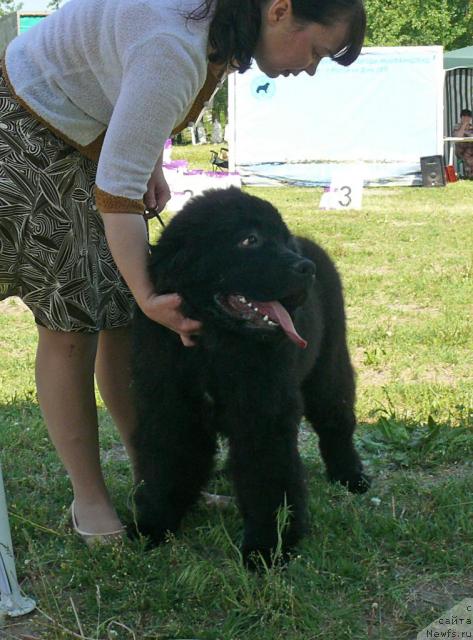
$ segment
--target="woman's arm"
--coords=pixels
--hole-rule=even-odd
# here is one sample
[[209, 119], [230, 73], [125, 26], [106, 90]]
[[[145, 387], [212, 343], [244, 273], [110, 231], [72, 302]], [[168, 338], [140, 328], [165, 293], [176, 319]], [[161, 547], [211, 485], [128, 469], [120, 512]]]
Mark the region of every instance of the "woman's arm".
[[132, 213], [103, 213], [105, 232], [110, 249], [117, 266], [130, 289], [139, 307], [149, 318], [165, 326], [179, 334], [184, 346], [194, 346], [192, 335], [198, 333], [201, 327], [201, 323], [183, 316], [179, 309], [182, 300], [178, 294], [158, 295], [155, 291], [147, 270], [148, 254], [149, 256], [146, 226], [142, 216]]

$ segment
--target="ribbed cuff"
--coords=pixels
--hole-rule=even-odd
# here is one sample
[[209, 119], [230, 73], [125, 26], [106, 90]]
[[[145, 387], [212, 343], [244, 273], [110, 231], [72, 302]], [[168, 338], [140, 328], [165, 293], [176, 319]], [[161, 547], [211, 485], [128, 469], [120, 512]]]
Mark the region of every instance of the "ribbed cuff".
[[101, 213], [134, 213], [143, 215], [145, 208], [143, 200], [135, 200], [124, 197], [114, 195], [106, 192], [95, 186], [95, 194], [96, 206]]

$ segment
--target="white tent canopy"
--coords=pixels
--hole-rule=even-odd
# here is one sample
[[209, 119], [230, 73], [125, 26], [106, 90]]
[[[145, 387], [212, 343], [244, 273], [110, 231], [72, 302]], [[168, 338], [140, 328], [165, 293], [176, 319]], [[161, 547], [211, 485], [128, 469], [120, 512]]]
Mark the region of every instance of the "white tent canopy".
[[278, 178], [301, 183], [326, 183], [330, 177], [330, 166], [336, 162], [365, 163], [365, 180], [384, 181], [408, 175], [411, 183], [419, 168], [419, 157], [443, 153], [443, 49], [436, 47], [403, 47], [365, 48], [357, 61], [347, 69], [327, 59], [322, 62], [315, 77], [302, 74], [296, 77], [270, 79], [256, 68], [244, 74], [234, 74], [230, 79], [229, 105], [231, 160], [242, 173]]
[[473, 46], [469, 46], [451, 51], [445, 53], [444, 58], [444, 66], [446, 70], [461, 68], [466, 68], [473, 69]]

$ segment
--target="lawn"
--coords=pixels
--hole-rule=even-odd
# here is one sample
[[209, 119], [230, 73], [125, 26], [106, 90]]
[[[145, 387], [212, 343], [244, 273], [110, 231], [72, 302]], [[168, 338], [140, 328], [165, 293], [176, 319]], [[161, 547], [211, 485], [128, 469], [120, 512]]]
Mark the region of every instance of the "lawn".
[[[272, 570], [260, 576], [248, 575], [239, 562], [240, 517], [233, 507], [223, 513], [200, 503], [186, 519], [180, 534], [158, 549], [146, 552], [142, 539], [121, 546], [90, 551], [67, 529], [67, 508], [72, 498], [68, 481], [49, 440], [37, 406], [34, 382], [35, 327], [29, 314], [15, 299], [2, 304], [0, 319], [0, 376], [1, 456], [19, 577], [24, 591], [37, 600], [40, 609], [29, 619], [10, 621], [0, 631], [0, 638], [86, 639], [313, 640], [411, 639], [446, 609], [473, 593], [473, 497], [473, 348], [472, 325], [473, 275], [473, 182], [459, 182], [443, 188], [382, 188], [365, 190], [362, 211], [319, 211], [320, 189], [282, 188], [248, 189], [278, 206], [291, 230], [315, 239], [331, 253], [343, 278], [347, 310], [350, 350], [357, 372], [358, 446], [373, 478], [372, 490], [360, 498], [325, 482], [314, 433], [301, 424], [301, 449], [309, 480], [311, 530], [287, 569]], [[130, 519], [131, 474], [109, 416], [102, 407], [100, 414], [103, 464], [110, 487], [122, 518]], [[189, 157], [193, 165], [208, 169], [209, 147], [194, 149], [177, 147], [174, 157]], [[220, 476], [210, 487], [224, 493], [232, 489]]]

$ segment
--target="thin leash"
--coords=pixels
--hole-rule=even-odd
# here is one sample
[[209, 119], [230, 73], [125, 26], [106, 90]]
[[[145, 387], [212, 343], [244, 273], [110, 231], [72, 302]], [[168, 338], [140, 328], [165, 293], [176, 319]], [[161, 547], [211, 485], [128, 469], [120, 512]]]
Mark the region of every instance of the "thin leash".
[[155, 208], [153, 209], [145, 209], [143, 216], [146, 222], [147, 228], [148, 226], [148, 221], [153, 218], [156, 217], [163, 228], [165, 228], [165, 224], [161, 216], [162, 209], [161, 211], [159, 211]]

